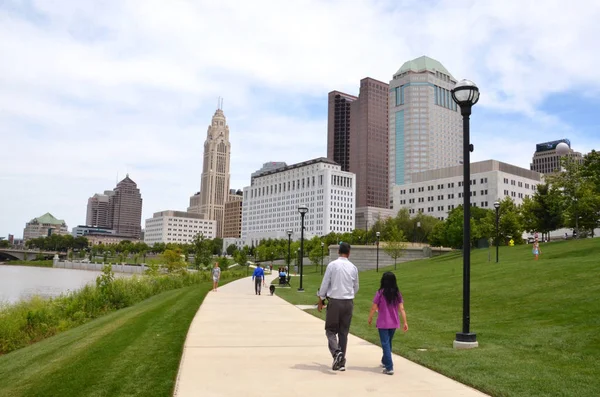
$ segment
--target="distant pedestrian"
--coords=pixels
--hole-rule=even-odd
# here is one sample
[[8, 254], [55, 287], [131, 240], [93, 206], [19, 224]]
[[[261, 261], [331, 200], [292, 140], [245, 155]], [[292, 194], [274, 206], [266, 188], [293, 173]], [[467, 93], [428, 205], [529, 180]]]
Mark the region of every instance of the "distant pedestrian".
[[213, 287], [213, 291], [216, 292], [220, 279], [221, 274], [221, 270], [218, 262], [215, 262], [214, 266], [212, 270]]
[[346, 361], [347, 340], [353, 313], [353, 300], [359, 289], [358, 268], [348, 259], [351, 247], [348, 243], [342, 242], [339, 246], [339, 258], [328, 264], [319, 292], [318, 312], [321, 312], [324, 305], [323, 300], [328, 299], [326, 314], [325, 328], [329, 349], [333, 359], [332, 370], [345, 371]]
[[265, 277], [263, 268], [259, 265], [258, 265], [254, 271], [252, 277], [252, 281], [254, 282], [255, 288], [255, 295], [261, 295], [261, 285], [265, 285], [266, 287], [265, 281]]
[[535, 260], [538, 260], [538, 256], [541, 254], [541, 250], [539, 246], [539, 244], [536, 240], [536, 242], [534, 242], [532, 253], [534, 254], [535, 258]]
[[403, 298], [398, 287], [395, 274], [391, 272], [385, 272], [381, 279], [380, 288], [375, 295], [370, 313], [368, 319], [368, 324], [371, 325], [374, 313], [378, 312], [376, 327], [378, 328], [383, 354], [381, 362], [381, 366], [384, 368], [383, 373], [389, 375], [393, 375], [394, 371], [392, 357], [392, 340], [396, 329], [400, 328], [399, 313], [402, 316], [403, 328], [404, 333], [408, 331], [407, 321], [403, 303]]

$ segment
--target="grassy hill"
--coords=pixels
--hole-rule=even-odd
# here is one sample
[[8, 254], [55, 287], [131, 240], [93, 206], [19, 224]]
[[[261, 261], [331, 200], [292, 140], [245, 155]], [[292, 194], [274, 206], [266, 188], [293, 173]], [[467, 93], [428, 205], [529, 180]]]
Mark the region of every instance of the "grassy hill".
[[50, 338], [0, 357], [0, 397], [32, 396], [167, 396], [172, 395], [184, 342], [191, 322], [206, 294], [213, 286], [207, 282], [202, 284], [161, 293], [131, 307], [122, 309]]
[[[491, 261], [488, 263], [488, 250], [475, 250], [472, 254], [471, 289], [471, 330], [477, 334], [480, 347], [472, 350], [454, 350], [451, 345], [462, 324], [462, 258], [459, 252], [431, 259], [399, 264], [396, 273], [408, 316], [409, 332], [395, 336], [394, 352], [494, 396], [599, 396], [600, 386], [600, 238], [542, 244], [540, 260], [534, 261], [530, 246], [501, 247], [499, 264], [495, 263], [495, 251], [491, 250]], [[367, 325], [368, 312], [382, 273], [370, 271], [360, 273], [360, 290], [355, 302], [355, 313], [350, 332], [375, 343], [380, 343], [376, 329]], [[278, 289], [277, 294], [296, 304], [316, 303], [316, 293], [322, 277], [309, 272], [304, 278], [305, 294], [295, 292], [298, 280], [294, 277], [292, 290]], [[325, 316], [312, 310], [314, 315]]]

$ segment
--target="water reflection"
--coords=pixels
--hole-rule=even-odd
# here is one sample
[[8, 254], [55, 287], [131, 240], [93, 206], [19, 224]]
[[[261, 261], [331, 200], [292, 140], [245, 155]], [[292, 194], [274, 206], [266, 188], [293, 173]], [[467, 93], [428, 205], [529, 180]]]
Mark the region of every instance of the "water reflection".
[[[43, 297], [54, 297], [66, 292], [79, 289], [89, 283], [95, 283], [96, 277], [101, 273], [97, 271], [92, 271], [65, 269], [45, 268], [21, 266], [12, 266], [0, 265], [0, 303], [14, 303], [20, 300], [28, 299], [36, 295]], [[115, 277], [130, 276], [124, 274], [116, 273]]]

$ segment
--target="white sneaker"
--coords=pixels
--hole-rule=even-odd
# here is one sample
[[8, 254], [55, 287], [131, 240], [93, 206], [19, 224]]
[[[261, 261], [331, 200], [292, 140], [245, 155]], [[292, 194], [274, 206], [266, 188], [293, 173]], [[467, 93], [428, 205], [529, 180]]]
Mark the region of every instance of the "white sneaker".
[[384, 369], [383, 372], [383, 374], [389, 375], [393, 375], [395, 373], [393, 372], [395, 371], [391, 370]]

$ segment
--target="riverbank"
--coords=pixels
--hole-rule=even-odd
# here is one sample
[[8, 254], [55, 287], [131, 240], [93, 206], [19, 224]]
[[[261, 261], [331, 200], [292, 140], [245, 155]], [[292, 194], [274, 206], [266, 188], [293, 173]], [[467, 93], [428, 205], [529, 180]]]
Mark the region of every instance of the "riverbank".
[[[95, 285], [87, 285], [79, 290], [51, 299], [35, 298], [0, 307], [0, 354], [5, 354], [65, 331], [79, 326], [104, 315], [133, 305], [150, 297], [169, 290], [178, 289], [210, 281], [209, 272], [201, 272], [148, 276], [136, 276], [129, 278], [115, 278], [108, 265], [96, 281]], [[222, 281], [238, 278], [244, 274], [225, 270], [222, 274]]]
[[0, 395], [7, 397], [28, 396], [104, 396], [135, 395], [153, 397], [172, 395], [184, 341], [191, 321], [207, 293], [212, 287], [211, 282], [203, 282], [197, 285], [161, 293], [129, 308], [117, 311], [38, 343], [0, 357]]
[[0, 265], [15, 266], [19, 266], [40, 267], [53, 267], [53, 261], [51, 260], [36, 260], [32, 261], [16, 260], [10, 260], [12, 261], [0, 262]]

